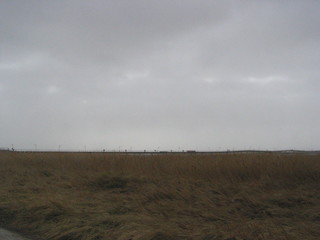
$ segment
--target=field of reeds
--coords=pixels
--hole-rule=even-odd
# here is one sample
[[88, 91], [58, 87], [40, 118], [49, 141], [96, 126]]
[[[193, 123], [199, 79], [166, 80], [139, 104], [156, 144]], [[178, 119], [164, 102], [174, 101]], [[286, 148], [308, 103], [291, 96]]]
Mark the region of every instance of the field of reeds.
[[0, 155], [0, 227], [15, 230], [35, 240], [175, 240], [301, 240], [318, 240], [320, 236], [320, 155], [288, 154], [213, 154], [209, 155], [185, 154], [141, 155], [98, 153], [25, 153], [2, 151]]

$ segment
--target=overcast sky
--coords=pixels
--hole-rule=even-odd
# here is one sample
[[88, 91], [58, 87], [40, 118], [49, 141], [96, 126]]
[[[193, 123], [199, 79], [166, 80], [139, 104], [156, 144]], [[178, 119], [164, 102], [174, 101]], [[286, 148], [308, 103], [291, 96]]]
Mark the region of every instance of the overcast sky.
[[77, 150], [90, 149], [179, 150], [274, 149], [320, 149], [320, 1], [314, 0], [224, 1], [190, 0], [80, 0], [50, 1], [0, 0], [0, 147], [30, 148], [47, 149], [73, 149]]

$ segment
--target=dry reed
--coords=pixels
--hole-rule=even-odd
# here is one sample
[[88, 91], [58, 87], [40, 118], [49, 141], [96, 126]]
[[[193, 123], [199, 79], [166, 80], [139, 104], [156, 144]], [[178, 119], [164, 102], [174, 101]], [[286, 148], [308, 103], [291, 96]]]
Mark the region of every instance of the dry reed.
[[135, 240], [171, 240], [188, 239], [203, 240], [304, 239], [317, 240], [320, 235], [320, 155], [242, 154], [224, 154], [206, 155], [188, 154], [140, 155], [97, 153], [34, 153], [0, 152], [0, 225], [8, 228], [12, 228], [36, 239], [61, 240], [100, 240], [104, 239]]

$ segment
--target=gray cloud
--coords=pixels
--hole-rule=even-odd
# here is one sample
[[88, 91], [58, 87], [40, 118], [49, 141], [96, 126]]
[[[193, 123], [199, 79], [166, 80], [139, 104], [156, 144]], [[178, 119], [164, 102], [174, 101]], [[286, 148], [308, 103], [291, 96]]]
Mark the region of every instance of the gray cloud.
[[319, 121], [319, 76], [320, 48], [318, 43], [320, 39], [320, 4], [315, 1], [241, 1], [106, 1], [15, 1], [0, 2], [0, 147], [14, 144], [18, 148], [33, 148], [35, 143], [41, 148], [56, 148], [59, 144], [66, 148], [83, 149], [84, 145], [93, 149], [116, 149], [120, 148], [149, 149], [198, 149], [206, 150], [251, 148], [270, 149], [294, 148], [305, 149], [319, 149], [318, 139], [320, 135], [317, 125]]

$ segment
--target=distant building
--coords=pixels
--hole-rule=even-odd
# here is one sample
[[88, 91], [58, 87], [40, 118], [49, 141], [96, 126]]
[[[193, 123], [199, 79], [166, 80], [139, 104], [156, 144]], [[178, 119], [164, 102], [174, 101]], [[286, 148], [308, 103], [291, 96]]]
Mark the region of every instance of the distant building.
[[188, 150], [185, 152], [190, 153], [196, 153], [196, 151], [194, 150]]

